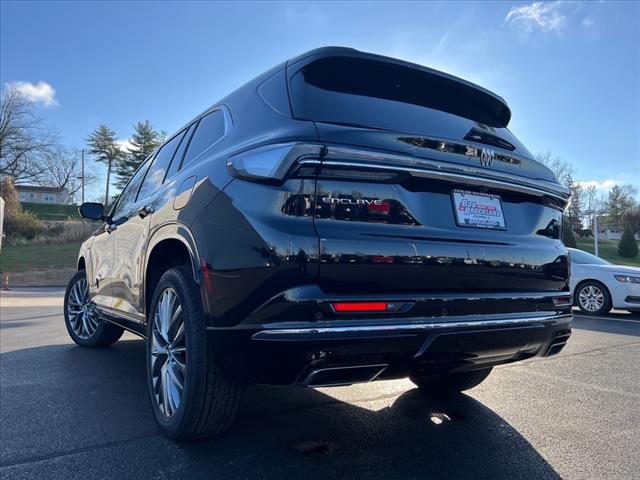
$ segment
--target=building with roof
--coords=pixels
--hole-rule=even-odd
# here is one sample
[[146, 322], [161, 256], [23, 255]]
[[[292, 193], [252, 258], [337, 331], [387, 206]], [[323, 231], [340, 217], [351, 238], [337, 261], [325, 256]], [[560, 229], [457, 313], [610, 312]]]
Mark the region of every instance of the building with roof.
[[26, 202], [42, 204], [50, 204], [67, 205], [72, 203], [72, 197], [66, 188], [51, 187], [27, 185], [16, 185], [15, 187], [19, 197], [20, 202]]

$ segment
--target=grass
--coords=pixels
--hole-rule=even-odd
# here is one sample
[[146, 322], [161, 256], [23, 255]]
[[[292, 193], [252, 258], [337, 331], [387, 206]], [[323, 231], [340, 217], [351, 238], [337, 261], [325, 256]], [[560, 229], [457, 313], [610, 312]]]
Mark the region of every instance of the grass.
[[75, 267], [81, 243], [82, 242], [72, 242], [74, 243], [52, 244], [36, 244], [14, 245], [3, 244], [0, 253], [0, 271], [5, 272], [12, 272], [32, 270], [42, 270], [54, 268], [60, 268]]
[[21, 202], [22, 209], [34, 213], [40, 220], [57, 220], [80, 219], [80, 217], [76, 205], [66, 205], [44, 204]]
[[[619, 256], [617, 249], [618, 241], [608, 240], [599, 240], [599, 256], [604, 259], [614, 264], [621, 265], [627, 265], [640, 267], [640, 254], [633, 258], [627, 258]], [[578, 248], [593, 254], [594, 252], [594, 238], [576, 238]]]

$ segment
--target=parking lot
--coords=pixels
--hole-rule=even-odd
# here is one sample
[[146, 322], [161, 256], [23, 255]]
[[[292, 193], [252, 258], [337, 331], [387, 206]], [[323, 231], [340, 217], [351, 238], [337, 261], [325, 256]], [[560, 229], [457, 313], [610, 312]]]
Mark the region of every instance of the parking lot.
[[390, 381], [346, 387], [320, 389], [249, 387], [235, 427], [217, 439], [180, 445], [163, 438], [155, 424], [146, 393], [143, 341], [127, 333], [115, 346], [100, 350], [83, 349], [72, 344], [63, 325], [61, 288], [2, 291], [0, 333], [0, 478], [318, 478], [561, 478], [576, 479], [640, 478], [640, 318], [622, 312], [599, 318], [576, 316], [572, 339], [560, 356], [496, 368], [485, 384], [447, 401], [422, 397], [409, 381]]

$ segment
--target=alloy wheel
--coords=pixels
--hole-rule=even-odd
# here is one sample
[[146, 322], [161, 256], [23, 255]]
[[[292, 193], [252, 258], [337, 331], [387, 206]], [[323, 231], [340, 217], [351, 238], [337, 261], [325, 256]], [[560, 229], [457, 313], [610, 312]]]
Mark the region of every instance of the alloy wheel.
[[181, 304], [177, 294], [172, 288], [165, 288], [158, 298], [153, 319], [150, 355], [150, 364], [153, 394], [156, 404], [164, 416], [169, 417], [173, 416], [178, 409], [184, 392], [186, 361], [185, 327]]
[[89, 297], [87, 281], [84, 278], [77, 281], [72, 287], [68, 297], [67, 309], [68, 319], [70, 325], [74, 333], [81, 339], [88, 339], [94, 334], [98, 327], [98, 317], [93, 304]]
[[586, 310], [590, 312], [596, 312], [602, 308], [604, 304], [605, 300], [604, 294], [601, 289], [594, 285], [588, 285], [581, 289], [578, 296], [578, 300], [581, 307]]

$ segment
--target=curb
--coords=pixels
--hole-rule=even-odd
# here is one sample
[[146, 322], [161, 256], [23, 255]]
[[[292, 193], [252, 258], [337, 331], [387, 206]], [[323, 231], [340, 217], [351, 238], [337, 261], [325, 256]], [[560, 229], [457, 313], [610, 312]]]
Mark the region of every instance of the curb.
[[70, 279], [77, 271], [75, 268], [59, 268], [55, 269], [38, 270], [15, 272], [1, 272], [2, 284], [2, 290], [10, 290], [14, 287], [65, 287]]

